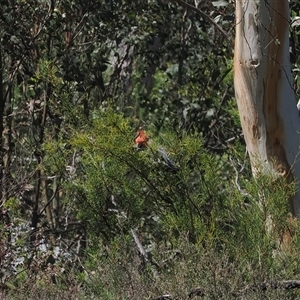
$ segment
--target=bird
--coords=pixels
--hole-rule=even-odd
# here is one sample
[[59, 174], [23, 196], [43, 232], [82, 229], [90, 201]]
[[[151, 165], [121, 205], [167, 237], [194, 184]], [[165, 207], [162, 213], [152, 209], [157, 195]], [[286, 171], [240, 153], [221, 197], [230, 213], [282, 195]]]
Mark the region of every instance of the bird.
[[135, 144], [138, 150], [145, 150], [148, 146], [148, 144], [150, 140], [150, 138], [143, 129], [139, 128], [139, 130], [138, 130], [134, 140], [135, 142]]
[[175, 162], [171, 159], [164, 148], [160, 146], [154, 151], [153, 149], [149, 147], [151, 142], [151, 139], [142, 128], [139, 128], [136, 135], [134, 140], [137, 150], [143, 150], [150, 149], [150, 150], [157, 158], [157, 154], [159, 157], [158, 162], [164, 165], [167, 169], [175, 172], [178, 171], [178, 167]]
[[170, 171], [176, 172], [178, 171], [178, 167], [175, 162], [171, 159], [164, 148], [160, 147], [158, 147], [157, 151], [162, 159], [162, 164]]

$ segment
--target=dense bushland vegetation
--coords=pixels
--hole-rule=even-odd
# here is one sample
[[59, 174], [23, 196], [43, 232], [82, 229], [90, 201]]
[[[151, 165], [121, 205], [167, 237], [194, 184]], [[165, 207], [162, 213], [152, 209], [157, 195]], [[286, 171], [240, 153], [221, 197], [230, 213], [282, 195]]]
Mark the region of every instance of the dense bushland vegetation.
[[[172, 300], [201, 297], [208, 299], [284, 299], [296, 299], [299, 294], [296, 289], [264, 289], [265, 283], [299, 279], [298, 249], [300, 245], [298, 221], [290, 218], [287, 200], [294, 190], [293, 182], [288, 184], [264, 174], [253, 181], [236, 108], [232, 80], [232, 45], [234, 29], [234, 3], [201, 1], [197, 7], [228, 34], [225, 38], [207, 18], [170, 1], [33, 1], [1, 1], [0, 56], [1, 209], [0, 274], [2, 299], [150, 299], [169, 293]], [[298, 94], [298, 64], [299, 26], [296, 22], [291, 25], [291, 45], [294, 68], [295, 89]], [[138, 151], [134, 146], [135, 132], [141, 125], [154, 141], [145, 151]], [[164, 148], [178, 168], [174, 171], [167, 168], [157, 150]], [[291, 16], [296, 18], [299, 5], [295, 0], [291, 5]]]

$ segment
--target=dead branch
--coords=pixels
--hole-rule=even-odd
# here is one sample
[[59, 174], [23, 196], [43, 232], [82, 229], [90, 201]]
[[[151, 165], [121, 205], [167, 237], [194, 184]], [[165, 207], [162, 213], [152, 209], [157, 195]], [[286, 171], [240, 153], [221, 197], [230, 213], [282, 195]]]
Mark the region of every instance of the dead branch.
[[170, 294], [164, 294], [166, 295], [162, 295], [157, 297], [152, 298], [151, 300], [172, 300], [173, 298], [172, 299]]
[[195, 12], [210, 23], [226, 38], [232, 47], [233, 47], [232, 39], [228, 36], [228, 35], [215, 21], [202, 11], [196, 7], [182, 0], [172, 0], [174, 1], [178, 3], [178, 4]]
[[149, 261], [148, 255], [143, 246], [136, 232], [136, 230], [132, 229], [131, 228], [131, 233], [133, 237], [139, 251], [139, 252], [143, 258], [144, 262], [146, 263], [150, 262]]
[[261, 283], [255, 284], [250, 285], [245, 288], [242, 292], [244, 294], [249, 292], [252, 291], [262, 290], [263, 291], [279, 289], [288, 290], [298, 288], [300, 288], [300, 280], [283, 280], [281, 281], [266, 281]]
[[[300, 280], [284, 280], [280, 281], [266, 281], [261, 283], [253, 284], [247, 286], [243, 289], [237, 292], [232, 294], [233, 298], [239, 295], [244, 295], [250, 292], [260, 291], [279, 290], [288, 290], [300, 288]], [[188, 295], [188, 298], [191, 299], [195, 297], [203, 297], [209, 293], [207, 291], [206, 293], [202, 287], [198, 287], [193, 289], [192, 289]], [[170, 293], [156, 297], [152, 298], [152, 300], [160, 300], [171, 299]]]

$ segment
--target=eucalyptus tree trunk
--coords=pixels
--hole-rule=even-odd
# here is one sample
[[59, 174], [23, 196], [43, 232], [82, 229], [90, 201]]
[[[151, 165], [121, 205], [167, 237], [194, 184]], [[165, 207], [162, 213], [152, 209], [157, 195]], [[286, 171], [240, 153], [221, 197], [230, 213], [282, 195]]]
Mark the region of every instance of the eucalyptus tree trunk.
[[4, 153], [3, 144], [3, 139], [4, 121], [4, 116], [5, 100], [3, 82], [3, 64], [2, 47], [0, 47], [0, 206], [1, 208], [4, 200], [3, 197], [3, 169], [4, 165], [3, 160]]
[[[292, 82], [289, 49], [289, 0], [274, 0], [270, 1], [260, 0], [236, 0], [236, 30], [234, 64], [234, 81], [236, 97], [243, 131], [248, 151], [250, 156], [253, 174], [256, 175], [259, 170], [270, 172], [276, 176], [283, 176], [289, 181], [294, 180], [298, 183], [300, 178], [299, 143], [300, 122]], [[296, 194], [290, 199], [291, 211], [294, 215], [300, 216], [300, 188], [298, 187]]]

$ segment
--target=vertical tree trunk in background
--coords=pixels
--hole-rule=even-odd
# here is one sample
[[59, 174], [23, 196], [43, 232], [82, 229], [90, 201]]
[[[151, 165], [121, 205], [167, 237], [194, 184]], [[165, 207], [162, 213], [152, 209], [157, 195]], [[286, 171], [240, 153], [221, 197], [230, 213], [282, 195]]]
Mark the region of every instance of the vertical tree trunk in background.
[[4, 153], [3, 144], [3, 140], [4, 120], [4, 116], [5, 100], [3, 84], [3, 64], [2, 49], [0, 46], [0, 186], [0, 208], [4, 200], [3, 197], [3, 173], [4, 175], [3, 168], [4, 164], [3, 159]]
[[[293, 180], [299, 181], [300, 177], [299, 148], [299, 138], [300, 124], [292, 82], [289, 49], [289, 5], [288, 0], [265, 1], [243, 0], [236, 0], [236, 30], [234, 64], [234, 81], [236, 97], [242, 126], [247, 147], [250, 157], [254, 176], [259, 169], [280, 176], [285, 176], [288, 181]], [[293, 214], [300, 216], [300, 187], [291, 200], [291, 210]]]

